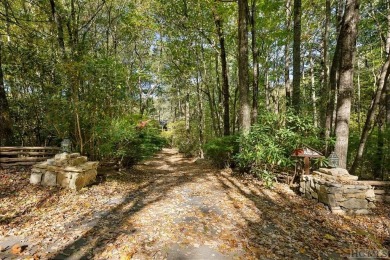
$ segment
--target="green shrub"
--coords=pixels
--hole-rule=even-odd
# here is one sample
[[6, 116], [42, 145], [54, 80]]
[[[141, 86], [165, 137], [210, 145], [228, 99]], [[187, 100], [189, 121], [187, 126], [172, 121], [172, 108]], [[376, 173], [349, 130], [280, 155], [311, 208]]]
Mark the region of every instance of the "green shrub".
[[188, 157], [195, 156], [199, 154], [200, 146], [199, 140], [196, 131], [192, 131], [197, 128], [195, 125], [191, 125], [190, 130], [186, 130], [185, 121], [176, 121], [168, 124], [168, 129], [169, 129], [165, 135], [171, 138], [171, 146], [178, 148], [179, 152], [183, 154]]
[[[158, 123], [156, 121], [148, 120], [136, 115], [106, 121], [105, 124], [99, 126], [96, 130], [99, 137], [98, 146], [100, 156], [107, 159], [113, 159], [119, 161], [122, 166], [126, 167], [130, 166], [139, 161], [149, 157], [161, 149], [166, 143], [166, 138], [161, 137]], [[142, 122], [146, 123], [143, 126]]]
[[239, 166], [242, 169], [250, 172], [264, 180], [267, 186], [270, 186], [275, 177], [273, 173], [284, 168], [292, 168], [294, 164], [294, 160], [290, 156], [293, 150], [300, 146], [304, 143], [316, 147], [321, 144], [318, 137], [318, 130], [313, 125], [310, 119], [296, 116], [292, 113], [288, 113], [281, 116], [270, 114], [265, 114], [260, 117], [257, 124], [251, 127], [251, 131], [246, 135], [240, 137], [240, 152], [237, 154], [236, 159]]
[[204, 146], [204, 150], [206, 158], [210, 159], [215, 165], [222, 168], [232, 166], [234, 163], [234, 156], [238, 153], [239, 149], [238, 140], [237, 136], [223, 136], [225, 137], [216, 138], [208, 142]]

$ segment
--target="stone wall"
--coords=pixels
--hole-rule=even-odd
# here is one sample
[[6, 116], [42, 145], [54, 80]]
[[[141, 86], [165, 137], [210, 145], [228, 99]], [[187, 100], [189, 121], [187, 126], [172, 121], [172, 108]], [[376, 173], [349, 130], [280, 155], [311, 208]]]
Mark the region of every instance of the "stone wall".
[[345, 213], [366, 214], [370, 213], [370, 209], [375, 207], [374, 203], [375, 201], [375, 194], [372, 186], [357, 182], [357, 176], [349, 175], [345, 169], [337, 168], [333, 169], [321, 169], [318, 171], [314, 171], [312, 175], [302, 175], [300, 183], [300, 192], [310, 199], [314, 199], [328, 206], [332, 212], [341, 214]]
[[75, 190], [79, 190], [83, 187], [94, 182], [96, 178], [98, 162], [88, 162], [87, 157], [82, 156], [78, 153], [74, 153], [70, 154], [66, 153], [56, 154], [55, 157], [44, 162], [37, 164], [32, 167], [30, 179], [30, 184], [40, 184], [46, 186], [59, 186]]

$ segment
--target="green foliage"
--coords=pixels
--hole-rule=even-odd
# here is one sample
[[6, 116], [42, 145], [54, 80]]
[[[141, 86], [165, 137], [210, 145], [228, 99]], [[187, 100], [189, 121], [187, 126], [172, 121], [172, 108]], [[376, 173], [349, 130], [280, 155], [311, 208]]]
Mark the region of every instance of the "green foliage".
[[190, 131], [195, 127], [192, 124], [189, 130], [186, 129], [185, 121], [177, 121], [169, 124], [168, 125], [169, 132], [168, 130], [164, 135], [170, 138], [170, 142], [173, 147], [177, 147], [180, 152], [187, 156], [195, 156], [199, 153], [200, 146], [198, 137], [194, 131]]
[[225, 137], [216, 138], [206, 143], [204, 147], [205, 156], [213, 162], [216, 166], [221, 167], [228, 167], [234, 165], [234, 156], [239, 152], [238, 137], [236, 136], [223, 136]]
[[[157, 122], [144, 119], [140, 116], [136, 115], [134, 116], [128, 116], [112, 120], [107, 120], [104, 124], [97, 127], [96, 132], [99, 136], [98, 143], [98, 148], [100, 155], [104, 158], [117, 159], [124, 166], [129, 166], [141, 160], [149, 157], [161, 149], [166, 143], [166, 138], [161, 137], [159, 127]], [[149, 122], [143, 127], [141, 122]]]
[[313, 168], [318, 169], [318, 168], [329, 167], [329, 162], [328, 158], [324, 157], [320, 157], [318, 158], [314, 158], [313, 161]]
[[250, 172], [258, 176], [265, 181], [267, 187], [274, 179], [274, 172], [280, 169], [293, 166], [294, 162], [290, 155], [293, 150], [305, 143], [313, 146], [317, 146], [319, 142], [317, 137], [318, 131], [313, 125], [308, 118], [300, 117], [288, 112], [286, 115], [279, 116], [272, 114], [265, 114], [260, 117], [257, 124], [252, 127], [250, 132], [240, 138], [240, 152], [236, 157], [238, 164], [241, 168]]

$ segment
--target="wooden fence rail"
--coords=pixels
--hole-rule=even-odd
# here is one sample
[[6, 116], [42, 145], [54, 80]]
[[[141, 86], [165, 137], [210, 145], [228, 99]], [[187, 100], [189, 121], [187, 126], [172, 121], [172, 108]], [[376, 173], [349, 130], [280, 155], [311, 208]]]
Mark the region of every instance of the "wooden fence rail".
[[52, 157], [56, 154], [61, 150], [59, 147], [0, 147], [0, 167], [5, 168], [16, 166], [27, 166], [32, 165], [45, 160]]

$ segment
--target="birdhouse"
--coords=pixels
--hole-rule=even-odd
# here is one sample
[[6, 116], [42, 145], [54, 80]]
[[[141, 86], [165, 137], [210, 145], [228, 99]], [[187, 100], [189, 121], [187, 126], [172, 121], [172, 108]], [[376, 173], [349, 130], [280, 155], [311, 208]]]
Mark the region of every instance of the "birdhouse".
[[310, 172], [310, 158], [320, 158], [324, 156], [319, 152], [312, 148], [308, 146], [302, 146], [304, 147], [295, 149], [291, 155], [293, 157], [300, 157], [304, 159], [304, 168], [305, 174], [309, 174]]

